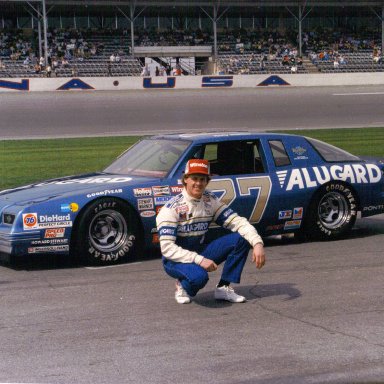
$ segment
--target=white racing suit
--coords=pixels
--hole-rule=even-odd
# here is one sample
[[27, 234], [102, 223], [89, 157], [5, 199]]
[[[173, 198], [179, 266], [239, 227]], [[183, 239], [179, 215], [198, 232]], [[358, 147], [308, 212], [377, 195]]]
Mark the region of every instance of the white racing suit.
[[[221, 278], [229, 282], [239, 283], [241, 275], [250, 247], [254, 247], [258, 243], [263, 243], [255, 228], [245, 218], [241, 217], [230, 208], [219, 200], [213, 193], [206, 190], [200, 200], [189, 196], [185, 189], [181, 193], [170, 200], [160, 211], [157, 217], [157, 226], [163, 260], [164, 269], [170, 276], [179, 280], [184, 288], [190, 296], [195, 296], [198, 291], [205, 286], [208, 280], [208, 272], [199, 265], [204, 258], [212, 260], [217, 264], [225, 261]], [[230, 230], [235, 233], [221, 237], [208, 244], [204, 243], [205, 235], [212, 221], [221, 226]]]

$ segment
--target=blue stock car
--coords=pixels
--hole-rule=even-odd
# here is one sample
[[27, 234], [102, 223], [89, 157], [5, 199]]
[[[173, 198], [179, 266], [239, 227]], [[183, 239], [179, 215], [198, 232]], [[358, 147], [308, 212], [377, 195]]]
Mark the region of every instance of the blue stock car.
[[[108, 264], [123, 260], [128, 261], [143, 253], [145, 247], [157, 247], [158, 241], [155, 220], [158, 210], [171, 198], [182, 191], [181, 179], [187, 160], [191, 158], [205, 158], [210, 161], [212, 177], [208, 188], [213, 191], [226, 203], [256, 226], [262, 236], [296, 232], [314, 239], [335, 239], [346, 235], [355, 222], [359, 210], [364, 217], [384, 212], [384, 199], [383, 164], [376, 161], [368, 162], [324, 142], [296, 135], [260, 133], [227, 133], [162, 135], [143, 139], [124, 153], [102, 172], [51, 180], [0, 192], [0, 252], [8, 257], [31, 254], [66, 254], [84, 258], [91, 263]], [[212, 228], [211, 235], [216, 237], [218, 229]]]

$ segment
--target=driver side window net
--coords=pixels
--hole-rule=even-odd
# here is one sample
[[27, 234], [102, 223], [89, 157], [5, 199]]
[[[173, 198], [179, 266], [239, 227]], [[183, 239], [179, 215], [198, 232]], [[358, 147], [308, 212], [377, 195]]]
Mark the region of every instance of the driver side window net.
[[264, 168], [258, 148], [259, 141], [227, 141], [225, 142], [213, 143], [205, 145], [204, 158], [209, 160], [212, 174], [221, 176], [228, 175], [263, 173], [264, 172]]

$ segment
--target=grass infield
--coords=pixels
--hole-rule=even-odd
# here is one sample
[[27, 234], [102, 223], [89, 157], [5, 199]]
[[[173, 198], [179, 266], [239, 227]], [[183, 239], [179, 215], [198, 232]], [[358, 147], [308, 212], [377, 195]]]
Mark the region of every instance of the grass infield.
[[[0, 190], [47, 179], [68, 175], [72, 175], [101, 170], [126, 149], [136, 142], [140, 137], [127, 136], [119, 137], [76, 138], [33, 140], [10, 140], [0, 141]], [[344, 149], [356, 155], [361, 155], [377, 157], [384, 157], [384, 128], [354, 128], [350, 129], [289, 130], [283, 132], [302, 135], [319, 139]]]

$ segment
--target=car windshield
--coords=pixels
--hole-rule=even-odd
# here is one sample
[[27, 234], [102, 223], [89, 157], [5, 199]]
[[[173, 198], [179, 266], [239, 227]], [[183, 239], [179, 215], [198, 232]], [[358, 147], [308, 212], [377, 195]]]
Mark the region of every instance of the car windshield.
[[180, 157], [180, 156], [191, 143], [188, 141], [160, 139], [143, 139], [126, 151], [104, 170], [105, 173], [140, 176], [144, 176], [163, 177], [167, 175]]
[[342, 162], [361, 161], [360, 158], [332, 145], [326, 143], [312, 138], [306, 138], [318, 152], [325, 161], [330, 162]]

